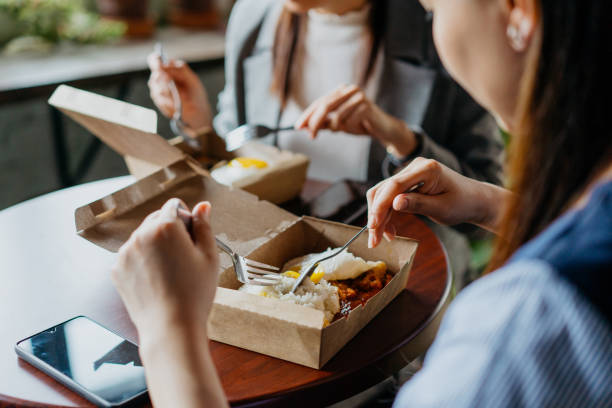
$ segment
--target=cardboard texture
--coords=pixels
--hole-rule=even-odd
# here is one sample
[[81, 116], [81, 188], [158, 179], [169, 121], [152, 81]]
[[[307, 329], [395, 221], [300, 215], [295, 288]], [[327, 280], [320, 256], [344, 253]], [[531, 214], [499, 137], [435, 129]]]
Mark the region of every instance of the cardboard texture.
[[181, 138], [175, 138], [168, 141], [157, 134], [157, 115], [155, 111], [64, 85], [60, 85], [49, 99], [49, 104], [57, 108], [83, 126], [124, 157], [130, 173], [139, 178], [145, 177], [181, 159], [191, 157], [205, 169], [220, 161], [229, 160], [235, 157], [254, 157], [266, 160], [270, 166], [255, 175], [235, 183], [234, 187], [241, 188], [273, 203], [285, 202], [299, 195], [305, 181], [309, 160], [305, 155], [282, 151], [274, 147], [256, 143], [250, 143], [231, 153], [226, 152], [224, 141], [213, 133], [200, 138], [202, 152], [193, 151]]
[[[92, 117], [101, 106], [90, 105], [90, 96], [79, 91], [73, 94], [71, 88], [60, 86], [49, 102], [63, 110], [122, 153], [150, 166], [151, 173], [127, 187], [75, 210], [76, 231], [85, 239], [111, 251], [117, 251], [147, 215], [158, 209], [171, 197], [181, 198], [190, 208], [200, 201], [210, 201], [212, 205], [211, 226], [214, 234], [241, 255], [279, 267], [290, 259], [342, 245], [357, 232], [358, 228], [309, 217], [298, 217], [242, 189], [224, 186], [214, 181], [197, 160], [185, 153], [187, 148], [179, 142], [161, 144], [149, 123], [152, 117], [149, 111], [129, 105], [116, 105], [113, 111]], [[219, 285], [208, 324], [211, 339], [318, 369], [328, 361], [396, 296], [405, 288], [417, 245], [415, 240], [399, 238], [391, 242], [384, 241], [375, 249], [367, 249], [367, 235], [361, 235], [349, 248], [350, 252], [367, 260], [384, 261], [395, 276], [382, 290], [365, 304], [351, 311], [349, 315], [325, 326], [324, 313], [307, 307], [237, 291], [241, 284], [237, 281], [229, 257], [222, 252], [220, 258]], [[291, 184], [292, 177], [300, 178], [302, 169], [288, 165], [281, 170], [286, 174], [296, 173], [284, 180], [262, 178], [242, 187], [276, 195], [279, 200], [284, 192], [268, 190], [271, 184], [290, 190], [296, 186]], [[145, 156], [151, 152], [141, 145], [143, 138], [150, 139], [152, 145], [159, 144], [154, 150], [155, 163]], [[219, 141], [212, 140], [209, 149], [220, 148]], [[268, 154], [286, 154], [271, 149]], [[245, 146], [243, 151], [257, 147]]]

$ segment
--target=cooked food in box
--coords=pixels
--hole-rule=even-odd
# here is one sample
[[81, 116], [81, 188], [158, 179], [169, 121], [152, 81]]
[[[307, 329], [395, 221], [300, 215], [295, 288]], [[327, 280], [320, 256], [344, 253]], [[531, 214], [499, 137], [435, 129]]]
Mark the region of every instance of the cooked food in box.
[[291, 260], [282, 268], [283, 276], [280, 282], [272, 286], [265, 286], [243, 285], [240, 290], [248, 293], [290, 301], [294, 303], [324, 311], [328, 323], [347, 315], [353, 309], [375, 295], [392, 279], [393, 275], [382, 261], [377, 262], [367, 261], [345, 250], [335, 257], [319, 263], [311, 276], [302, 283], [293, 294], [289, 293], [301, 271], [311, 265], [312, 261], [338, 250], [330, 248], [324, 252], [312, 254]]
[[214, 168], [211, 172], [211, 176], [218, 182], [225, 185], [231, 186], [235, 183], [243, 180], [248, 177], [256, 175], [269, 166], [268, 162], [262, 159], [247, 157], [237, 157], [225, 164]]

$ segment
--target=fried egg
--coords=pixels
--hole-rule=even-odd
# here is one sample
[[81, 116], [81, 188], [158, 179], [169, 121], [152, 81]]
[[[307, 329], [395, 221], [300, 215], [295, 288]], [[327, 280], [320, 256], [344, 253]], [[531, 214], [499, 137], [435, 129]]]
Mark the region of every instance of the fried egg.
[[231, 186], [235, 183], [260, 172], [264, 169], [268, 167], [268, 163], [266, 161], [250, 157], [240, 157], [233, 159], [225, 165], [217, 168], [211, 172], [211, 176], [218, 182], [225, 185]]
[[[372, 269], [379, 270], [379, 269], [386, 270], [386, 265], [383, 261], [374, 262], [365, 260], [352, 254], [346, 249], [334, 257], [318, 264], [311, 277], [312, 282], [317, 282], [322, 279], [329, 280], [338, 280], [353, 279], [365, 272]], [[312, 262], [319, 258], [330, 255], [339, 248], [329, 248], [321, 253], [310, 254], [302, 257], [291, 260], [285, 264], [283, 271], [293, 271], [298, 273], [312, 264]]]
[[291, 302], [323, 311], [325, 315], [324, 325], [327, 325], [340, 310], [338, 288], [328, 281], [335, 280], [353, 279], [365, 272], [374, 269], [386, 270], [386, 265], [383, 261], [376, 262], [366, 261], [345, 250], [333, 258], [319, 263], [309, 279], [305, 279], [302, 285], [298, 287], [294, 293], [289, 293], [300, 273], [311, 265], [313, 261], [323, 256], [328, 255], [338, 249], [327, 248], [329, 249], [321, 253], [310, 254], [287, 262], [282, 269], [282, 276], [277, 284], [270, 286], [260, 286], [245, 284], [238, 290], [260, 296], [274, 298]]

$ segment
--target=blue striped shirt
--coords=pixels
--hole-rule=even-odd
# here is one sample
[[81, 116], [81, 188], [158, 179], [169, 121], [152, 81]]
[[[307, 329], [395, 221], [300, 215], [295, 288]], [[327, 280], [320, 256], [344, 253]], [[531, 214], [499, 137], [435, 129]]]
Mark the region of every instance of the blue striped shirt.
[[546, 264], [540, 261], [520, 261], [481, 279], [462, 291], [449, 308], [441, 326], [436, 340], [428, 352], [423, 369], [402, 388], [393, 407], [612, 407], [612, 329], [596, 308], [581, 295], [575, 286], [560, 277]]
[[440, 328], [436, 340], [428, 352], [423, 369], [400, 390], [393, 407], [612, 407], [612, 324], [610, 306], [612, 287], [606, 283], [612, 268], [612, 183], [608, 183], [595, 190], [589, 203], [584, 209], [568, 213], [519, 251], [507, 266], [479, 280], [461, 292], [449, 308]]

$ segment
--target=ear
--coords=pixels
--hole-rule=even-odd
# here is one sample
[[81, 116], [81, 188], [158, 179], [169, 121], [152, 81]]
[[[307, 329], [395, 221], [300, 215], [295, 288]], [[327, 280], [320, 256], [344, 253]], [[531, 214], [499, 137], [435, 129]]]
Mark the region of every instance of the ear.
[[515, 51], [522, 54], [529, 46], [534, 36], [539, 22], [538, 9], [538, 0], [504, 0], [508, 13], [507, 34], [510, 44]]

